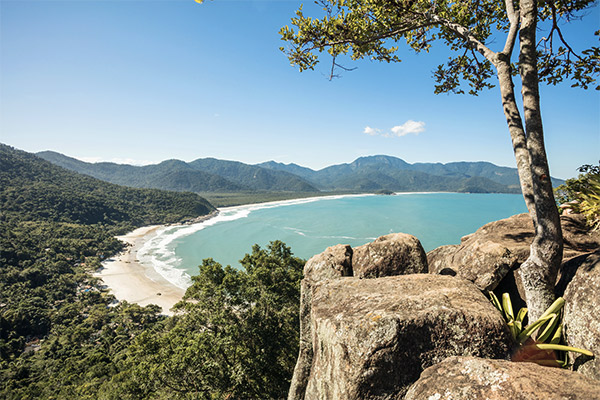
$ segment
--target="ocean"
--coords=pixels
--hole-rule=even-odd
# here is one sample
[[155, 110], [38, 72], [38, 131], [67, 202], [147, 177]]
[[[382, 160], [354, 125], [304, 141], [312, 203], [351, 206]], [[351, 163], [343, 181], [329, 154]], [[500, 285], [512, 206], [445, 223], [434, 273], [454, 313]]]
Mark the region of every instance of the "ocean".
[[382, 195], [367, 195], [337, 196], [296, 200], [223, 208], [217, 217], [196, 225], [163, 227], [138, 251], [138, 258], [141, 263], [152, 266], [166, 279], [177, 286], [185, 288], [191, 284], [190, 276], [196, 274], [203, 259], [212, 258], [223, 265], [239, 266], [239, 260], [257, 244], [264, 248], [270, 241], [281, 240], [290, 246], [296, 256], [307, 259], [330, 246], [341, 243], [355, 247], [371, 241], [380, 236], [396, 232], [409, 233], [419, 238], [426, 252], [442, 245], [459, 244], [461, 237], [473, 232], [486, 223], [527, 211], [522, 195], [506, 194], [412, 193], [404, 193], [390, 196]]

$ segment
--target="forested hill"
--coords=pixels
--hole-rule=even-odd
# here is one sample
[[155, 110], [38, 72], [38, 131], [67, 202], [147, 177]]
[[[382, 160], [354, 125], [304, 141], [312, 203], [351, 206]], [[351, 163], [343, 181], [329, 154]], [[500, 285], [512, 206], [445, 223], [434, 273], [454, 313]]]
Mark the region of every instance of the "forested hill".
[[145, 224], [175, 222], [210, 212], [214, 208], [197, 194], [121, 187], [57, 167], [31, 154], [0, 144], [0, 399], [159, 399], [283, 398], [287, 391], [298, 351], [299, 323], [299, 290], [304, 262], [294, 256], [282, 242], [272, 242], [266, 250], [256, 246], [240, 261], [245, 271], [219, 265], [210, 259], [204, 260], [187, 295], [190, 301], [178, 306], [186, 311], [173, 317], [160, 316], [160, 307], [115, 302], [114, 298], [91, 273], [101, 267], [101, 262], [124, 247], [113, 234]]
[[118, 356], [131, 342], [134, 337], [160, 321], [159, 308], [155, 306], [141, 307], [130, 304], [108, 307], [113, 298], [102, 291], [90, 273], [100, 267], [100, 261], [122, 249], [122, 244], [113, 235], [143, 225], [176, 222], [206, 214], [214, 210], [211, 204], [196, 194], [168, 192], [159, 190], [126, 188], [75, 173], [53, 165], [31, 154], [0, 144], [0, 399], [50, 398], [96, 398], [99, 386], [109, 380], [116, 371]]
[[134, 187], [145, 188], [154, 188], [179, 191], [189, 191], [198, 193], [207, 192], [273, 191], [306, 192], [318, 192], [314, 186], [302, 178], [284, 171], [277, 171], [232, 161], [219, 160], [211, 158], [199, 159], [188, 163], [178, 160], [168, 160], [155, 165], [137, 166], [118, 164], [106, 162], [98, 163], [88, 163], [51, 151], [45, 151], [36, 154], [41, 158], [68, 169], [113, 183]]
[[110, 182], [135, 187], [145, 187], [202, 193], [258, 191], [302, 193], [324, 191], [364, 192], [391, 191], [438, 191], [492, 193], [515, 193], [520, 191], [517, 169], [502, 167], [486, 162], [426, 163], [410, 164], [396, 157], [379, 155], [359, 158], [348, 164], [333, 165], [317, 171], [294, 164], [280, 164], [272, 161], [256, 165], [210, 158], [198, 159], [188, 163], [178, 160], [168, 160], [158, 164], [143, 167], [110, 163], [88, 163], [51, 151], [44, 151], [36, 155], [57, 165]]
[[134, 189], [116, 185], [58, 167], [31, 154], [0, 144], [0, 207], [4, 220], [37, 220], [86, 224], [94, 224], [138, 226], [161, 223], [171, 223], [207, 214], [214, 210], [213, 206], [197, 194], [170, 192], [153, 189]]
[[[358, 158], [351, 163], [333, 165], [317, 171], [294, 164], [284, 164], [271, 161], [259, 165], [265, 168], [293, 173], [307, 180], [322, 190], [372, 190], [385, 189], [398, 191], [422, 190], [427, 191], [488, 192], [520, 192], [520, 187], [517, 168], [502, 167], [488, 162], [454, 162], [445, 164], [439, 163], [418, 163], [410, 164], [399, 158], [385, 155], [377, 155]], [[565, 182], [553, 177], [553, 185], [557, 186]]]

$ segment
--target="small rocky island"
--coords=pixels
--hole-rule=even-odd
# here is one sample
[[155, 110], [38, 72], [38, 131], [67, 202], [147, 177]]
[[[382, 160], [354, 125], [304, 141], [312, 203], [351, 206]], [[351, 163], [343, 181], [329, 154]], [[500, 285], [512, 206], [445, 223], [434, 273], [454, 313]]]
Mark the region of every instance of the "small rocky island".
[[[527, 258], [534, 231], [527, 213], [485, 225], [473, 234], [463, 237], [459, 245], [443, 246], [426, 254], [417, 238], [406, 234], [391, 234], [354, 249], [347, 245], [336, 245], [313, 257], [306, 263], [301, 289], [301, 326], [300, 349], [288, 399], [432, 399], [436, 400], [507, 399], [600, 399], [600, 359], [569, 352], [569, 369], [551, 368], [532, 363], [508, 361], [516, 345], [503, 317], [486, 296], [487, 291], [510, 294], [517, 307], [524, 304], [518, 269]], [[563, 261], [556, 286], [556, 294], [566, 299], [563, 319], [564, 337], [568, 345], [587, 349], [600, 356], [600, 232], [591, 232], [580, 215], [566, 215], [561, 218], [565, 247]]]

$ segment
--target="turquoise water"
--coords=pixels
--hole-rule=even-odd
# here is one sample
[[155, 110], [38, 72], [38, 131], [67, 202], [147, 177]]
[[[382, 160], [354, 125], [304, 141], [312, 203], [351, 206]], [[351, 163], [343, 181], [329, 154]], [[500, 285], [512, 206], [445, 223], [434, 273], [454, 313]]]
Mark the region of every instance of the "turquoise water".
[[222, 209], [220, 215], [202, 224], [183, 227], [169, 227], [162, 230], [139, 251], [138, 256], [141, 262], [153, 265], [165, 278], [181, 287], [187, 287], [190, 283], [189, 276], [197, 273], [197, 266], [206, 258], [212, 258], [224, 265], [239, 266], [238, 260], [250, 251], [254, 243], [264, 247], [271, 241], [279, 239], [285, 242], [297, 256], [307, 259], [329, 246], [341, 243], [359, 246], [387, 233], [398, 232], [409, 233], [419, 238], [426, 252], [442, 245], [459, 243], [462, 236], [472, 233], [486, 223], [527, 211], [521, 195], [495, 194], [428, 193], [424, 194], [403, 194], [392, 196], [355, 196], [293, 201]]

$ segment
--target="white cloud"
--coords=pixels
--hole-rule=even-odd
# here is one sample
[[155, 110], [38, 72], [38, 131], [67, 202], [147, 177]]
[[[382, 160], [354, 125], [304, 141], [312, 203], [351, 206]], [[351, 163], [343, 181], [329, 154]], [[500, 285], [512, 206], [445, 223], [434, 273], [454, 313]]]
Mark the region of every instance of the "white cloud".
[[366, 126], [364, 130], [364, 134], [365, 133], [372, 136], [377, 135], [378, 135], [382, 132], [378, 129], [375, 129], [368, 126]]
[[369, 127], [371, 126], [366, 126], [363, 133], [373, 136], [379, 135], [385, 137], [401, 137], [409, 134], [413, 134], [417, 135], [420, 133], [425, 131], [425, 122], [419, 121], [407, 120], [404, 124], [395, 126], [391, 128], [389, 132], [384, 132], [380, 129]]
[[399, 137], [404, 136], [410, 134], [415, 134], [417, 135], [425, 130], [425, 122], [419, 121], [408, 120], [403, 125], [394, 126], [391, 130], [392, 134]]

